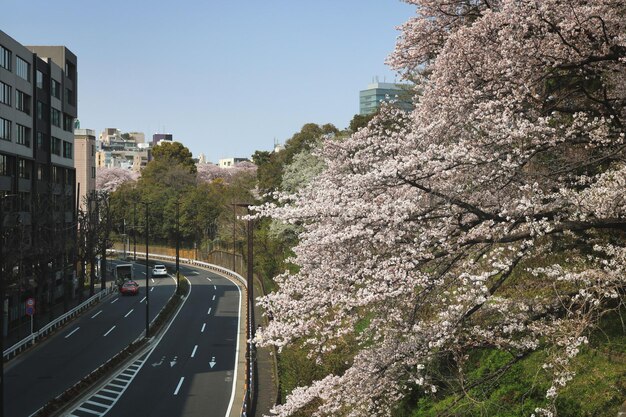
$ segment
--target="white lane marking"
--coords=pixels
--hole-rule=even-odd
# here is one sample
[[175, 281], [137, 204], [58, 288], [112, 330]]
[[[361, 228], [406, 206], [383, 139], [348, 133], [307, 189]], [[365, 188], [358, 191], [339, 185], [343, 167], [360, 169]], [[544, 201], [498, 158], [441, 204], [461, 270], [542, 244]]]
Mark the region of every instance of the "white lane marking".
[[155, 287], [152, 287], [150, 290], [151, 293], [153, 291]]
[[70, 337], [72, 335], [81, 328], [79, 327], [78, 327], [75, 329], [67, 335], [65, 337], [66, 339]]
[[146, 297], [145, 297], [139, 302], [141, 303], [146, 300]]
[[[235, 346], [239, 346], [240, 340], [241, 313], [242, 299], [242, 294], [241, 289], [238, 285], [231, 281], [236, 286], [239, 293], [239, 305], [238, 309], [239, 313], [238, 315], [237, 334], [237, 340]], [[230, 415], [234, 403], [236, 392], [236, 385], [237, 379], [236, 376], [233, 380], [231, 395], [228, 407], [225, 414], [226, 417]], [[237, 375], [239, 356], [239, 349], [235, 349], [235, 355], [234, 368], [233, 375]]]
[[207, 313], [209, 316], [211, 313], [212, 307], [211, 309], [210, 307]]
[[91, 317], [91, 319], [93, 319], [103, 312], [103, 310], [100, 310], [100, 311], [96, 313], [96, 314]]
[[110, 330], [105, 333], [103, 337], [105, 337], [109, 334], [114, 330], [116, 326], [114, 325]]
[[214, 287], [215, 291], [217, 288], [215, 284]]
[[213, 294], [212, 300], [215, 300], [216, 296], [214, 295]]
[[178, 393], [181, 387], [184, 380], [184, 376], [183, 378], [182, 376], [178, 384], [174, 393], [174, 395], [178, 395]]
[[142, 271], [140, 272], [145, 275], [146, 275], [146, 272]]
[[124, 317], [126, 318], [127, 317], [135, 310], [133, 309], [131, 309]]
[[117, 298], [110, 303], [112, 304], [119, 300], [119, 297]]
[[205, 331], [206, 323], [203, 323], [202, 330], [201, 328], [201, 333], [203, 333]]
[[191, 354], [191, 358], [193, 358], [194, 357], [198, 347], [198, 345], [195, 345], [195, 346]]
[[207, 277], [205, 278], [209, 281], [212, 281], [211, 278]]
[[155, 282], [154, 278], [151, 278], [151, 282], [154, 283]]

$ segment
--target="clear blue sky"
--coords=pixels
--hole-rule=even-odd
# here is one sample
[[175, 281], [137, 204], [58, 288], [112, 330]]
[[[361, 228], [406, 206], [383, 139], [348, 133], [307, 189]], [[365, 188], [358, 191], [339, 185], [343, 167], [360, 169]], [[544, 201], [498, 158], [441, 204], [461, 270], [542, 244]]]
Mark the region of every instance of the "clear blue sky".
[[396, 74], [383, 63], [393, 49], [398, 33], [396, 28], [415, 13], [414, 7], [397, 0], [184, 0], [180, 1], [128, 0], [3, 0], [0, 9], [0, 29], [24, 45], [65, 45], [78, 56], [79, 116], [82, 128], [94, 129], [99, 134], [105, 127], [116, 127], [123, 131], [143, 131], [148, 139], [155, 133], [171, 133], [197, 156], [201, 151], [212, 161], [227, 157], [248, 157], [256, 150], [272, 150], [274, 138], [282, 144], [306, 123], [332, 123], [344, 129], [358, 109], [358, 94], [375, 76], [392, 83]]

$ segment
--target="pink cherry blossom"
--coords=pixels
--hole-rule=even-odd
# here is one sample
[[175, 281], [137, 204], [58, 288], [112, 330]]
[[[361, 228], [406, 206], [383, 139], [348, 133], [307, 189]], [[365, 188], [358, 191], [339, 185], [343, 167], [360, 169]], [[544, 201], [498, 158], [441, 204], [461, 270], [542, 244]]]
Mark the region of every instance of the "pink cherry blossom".
[[[541, 415], [554, 414], [554, 398], [574, 375], [571, 363], [600, 317], [623, 300], [626, 281], [626, 142], [626, 18], [623, 2], [575, 0], [406, 0], [417, 7], [417, 15], [401, 27], [402, 32], [389, 63], [418, 82], [415, 110], [409, 114], [386, 106], [372, 123], [344, 141], [326, 141], [319, 153], [327, 168], [305, 187], [258, 208], [258, 213], [289, 224], [298, 224], [302, 230], [293, 260], [301, 269], [275, 277], [280, 289], [259, 300], [274, 318], [258, 335], [255, 342], [283, 347], [298, 341], [320, 360], [348, 335], [357, 339], [358, 351], [347, 370], [294, 390], [272, 415], [288, 416], [315, 405], [315, 416], [388, 416], [392, 407], [414, 386], [435, 393], [441, 381], [431, 369], [441, 358], [453, 358], [460, 363], [472, 347], [504, 348], [518, 357], [543, 347], [550, 356], [542, 370], [554, 376]], [[368, 323], [364, 331], [356, 333], [357, 323]]]

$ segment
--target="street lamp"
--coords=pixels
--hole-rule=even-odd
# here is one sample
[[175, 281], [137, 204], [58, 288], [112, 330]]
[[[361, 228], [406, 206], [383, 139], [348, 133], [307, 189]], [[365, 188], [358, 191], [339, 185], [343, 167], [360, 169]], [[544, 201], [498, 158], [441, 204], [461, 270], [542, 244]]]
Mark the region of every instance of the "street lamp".
[[177, 283], [176, 289], [178, 294], [179, 286], [179, 251], [180, 245], [179, 222], [179, 208], [180, 202], [176, 200], [176, 285]]
[[136, 225], [137, 221], [136, 218], [137, 214], [136, 211], [136, 207], [137, 203], [133, 201], [133, 210], [134, 208], [133, 215], [133, 260], [136, 261]]
[[145, 329], [146, 336], [144, 337], [149, 338], [149, 254], [148, 256], [149, 250], [149, 202], [140, 202], [145, 205], [146, 220], [145, 235], [146, 242], [145, 265], [145, 269], [146, 297], [146, 331]]

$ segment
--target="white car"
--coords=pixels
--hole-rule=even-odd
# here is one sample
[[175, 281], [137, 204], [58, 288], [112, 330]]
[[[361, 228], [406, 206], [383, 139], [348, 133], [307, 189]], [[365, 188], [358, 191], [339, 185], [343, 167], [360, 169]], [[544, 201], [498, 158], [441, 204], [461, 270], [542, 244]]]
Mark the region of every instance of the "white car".
[[152, 271], [152, 275], [153, 277], [157, 277], [161, 276], [161, 277], [169, 275], [168, 274], [165, 265], [160, 264], [156, 264], [153, 269]]

